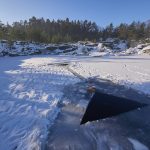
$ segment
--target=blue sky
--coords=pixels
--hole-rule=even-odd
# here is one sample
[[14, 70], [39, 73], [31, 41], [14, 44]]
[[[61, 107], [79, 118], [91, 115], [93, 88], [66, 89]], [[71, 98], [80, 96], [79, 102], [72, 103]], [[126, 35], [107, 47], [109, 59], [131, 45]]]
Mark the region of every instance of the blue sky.
[[135, 20], [136, 21], [145, 21], [150, 19], [150, 0], [0, 0], [0, 20], [4, 22], [5, 23], [7, 22], [12, 23], [13, 21], [17, 21], [21, 20], [28, 19], [33, 16], [35, 16], [39, 18], [41, 17], [53, 19], [64, 19], [67, 17], [72, 20], [76, 19], [83, 20], [87, 19], [88, 20], [94, 21], [99, 25], [104, 27], [105, 26], [112, 22], [115, 26], [122, 22], [126, 23], [130, 23]]

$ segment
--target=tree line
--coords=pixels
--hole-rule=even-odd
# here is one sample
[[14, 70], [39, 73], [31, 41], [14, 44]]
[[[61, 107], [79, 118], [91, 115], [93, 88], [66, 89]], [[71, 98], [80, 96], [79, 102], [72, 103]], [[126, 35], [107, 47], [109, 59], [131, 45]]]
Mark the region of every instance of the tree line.
[[0, 39], [5, 39], [11, 41], [16, 40], [29, 41], [40, 42], [49, 43], [70, 42], [83, 41], [87, 41], [87, 40], [96, 42], [102, 39], [104, 40], [108, 38], [117, 38], [130, 41], [133, 40], [143, 40], [147, 38], [150, 38], [150, 23], [138, 22], [133, 22], [130, 24], [126, 24], [122, 23], [118, 26], [114, 27], [112, 23], [104, 28], [99, 27], [95, 22], [88, 21], [86, 20], [82, 21], [78, 20], [71, 21], [67, 18], [64, 20], [52, 20], [40, 18], [33, 17], [28, 20], [21, 21], [17, 22], [15, 22], [11, 25], [9, 24], [5, 25], [0, 20]]

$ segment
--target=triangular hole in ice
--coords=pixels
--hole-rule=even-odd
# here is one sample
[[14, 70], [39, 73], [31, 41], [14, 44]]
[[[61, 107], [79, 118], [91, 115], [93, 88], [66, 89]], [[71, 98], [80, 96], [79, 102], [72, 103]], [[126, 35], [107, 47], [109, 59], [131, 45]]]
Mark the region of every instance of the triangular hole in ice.
[[85, 113], [80, 124], [83, 124], [89, 121], [92, 121], [106, 118], [121, 114], [138, 108], [141, 108], [148, 105], [146, 104], [140, 103], [135, 101], [119, 97], [114, 96], [112, 95], [101, 93], [97, 91], [96, 91], [94, 95], [88, 105]]

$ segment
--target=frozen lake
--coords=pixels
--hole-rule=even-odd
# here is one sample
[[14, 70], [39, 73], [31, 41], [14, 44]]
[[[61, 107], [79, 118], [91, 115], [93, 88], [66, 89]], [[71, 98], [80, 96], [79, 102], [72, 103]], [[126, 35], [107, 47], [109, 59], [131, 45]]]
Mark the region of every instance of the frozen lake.
[[[148, 67], [150, 62], [149, 57], [127, 57], [123, 58], [119, 57], [109, 58], [104, 58], [65, 56], [24, 56], [22, 57], [6, 57], [0, 58], [0, 140], [0, 149], [15, 150], [47, 149], [88, 149], [93, 150], [97, 149], [108, 150], [124, 150], [129, 149], [142, 150], [146, 150], [150, 148], [150, 142], [149, 138], [150, 132], [150, 120], [149, 116], [150, 110], [149, 106], [110, 118], [92, 122], [80, 125], [81, 120], [91, 97], [87, 92], [87, 86], [94, 86], [101, 92], [112, 94], [117, 96], [124, 97], [140, 102], [150, 104], [149, 91], [149, 82], [150, 76]], [[118, 69], [111, 69], [118, 64]], [[131, 72], [131, 70], [137, 68], [136, 71]], [[109, 74], [108, 77], [104, 75]], [[104, 66], [102, 70], [100, 68]], [[109, 70], [106, 68], [112, 68]], [[108, 72], [112, 70], [114, 72]], [[122, 70], [124, 75], [122, 76]]]

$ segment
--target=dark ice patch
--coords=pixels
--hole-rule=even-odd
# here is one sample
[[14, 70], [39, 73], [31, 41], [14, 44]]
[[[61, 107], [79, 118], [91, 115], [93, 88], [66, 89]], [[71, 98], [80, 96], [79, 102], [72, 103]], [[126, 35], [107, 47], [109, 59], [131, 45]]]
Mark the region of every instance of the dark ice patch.
[[106, 118], [118, 115], [122, 113], [123, 113], [136, 109], [141, 108], [148, 105], [149, 104], [140, 103], [129, 99], [118, 97], [112, 95], [101, 93], [97, 91], [96, 91], [94, 95], [88, 105], [85, 113], [80, 124], [83, 124], [89, 121], [92, 121]]

